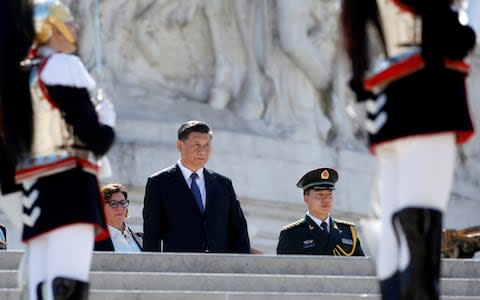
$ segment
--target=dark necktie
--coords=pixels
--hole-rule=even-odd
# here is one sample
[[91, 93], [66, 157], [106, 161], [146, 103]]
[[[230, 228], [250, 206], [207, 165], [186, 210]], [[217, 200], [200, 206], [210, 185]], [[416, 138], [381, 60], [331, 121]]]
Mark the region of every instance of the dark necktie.
[[196, 182], [197, 177], [198, 179], [198, 174], [196, 173], [192, 173], [190, 177], [191, 179], [191, 190], [193, 195], [202, 214], [204, 213], [204, 209], [201, 194], [199, 188]]
[[326, 222], [322, 222], [321, 225], [322, 230], [326, 233], [328, 234], [329, 233], [328, 231], [328, 227]]

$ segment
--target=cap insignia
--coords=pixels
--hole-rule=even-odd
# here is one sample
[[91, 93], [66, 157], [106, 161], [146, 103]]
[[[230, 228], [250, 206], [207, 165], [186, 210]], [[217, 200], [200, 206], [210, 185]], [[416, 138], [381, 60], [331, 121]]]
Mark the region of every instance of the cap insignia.
[[321, 174], [321, 179], [329, 179], [329, 174], [328, 170], [324, 170]]

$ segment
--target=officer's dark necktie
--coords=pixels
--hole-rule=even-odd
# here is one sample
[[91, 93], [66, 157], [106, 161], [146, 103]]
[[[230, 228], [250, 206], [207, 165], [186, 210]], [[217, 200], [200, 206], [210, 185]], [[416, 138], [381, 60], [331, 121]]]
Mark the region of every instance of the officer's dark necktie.
[[196, 173], [192, 173], [190, 177], [191, 179], [191, 190], [193, 195], [202, 214], [204, 213], [204, 208], [200, 191], [198, 186], [196, 183], [196, 179], [198, 178], [198, 174]]
[[322, 230], [327, 234], [329, 233], [328, 230], [328, 226], [326, 222], [322, 222], [321, 225]]

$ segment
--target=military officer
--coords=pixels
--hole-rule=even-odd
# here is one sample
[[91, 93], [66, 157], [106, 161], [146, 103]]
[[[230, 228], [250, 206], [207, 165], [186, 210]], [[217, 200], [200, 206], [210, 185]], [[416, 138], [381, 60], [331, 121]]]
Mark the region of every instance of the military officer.
[[297, 187], [302, 188], [304, 192], [304, 202], [307, 204], [308, 210], [306, 217], [284, 227], [280, 233], [277, 249], [277, 254], [299, 254], [322, 255], [349, 256], [364, 256], [354, 223], [338, 220], [334, 220], [330, 215], [334, 198], [333, 193], [338, 177], [338, 173], [334, 170], [330, 168], [320, 168], [308, 172], [297, 182]]

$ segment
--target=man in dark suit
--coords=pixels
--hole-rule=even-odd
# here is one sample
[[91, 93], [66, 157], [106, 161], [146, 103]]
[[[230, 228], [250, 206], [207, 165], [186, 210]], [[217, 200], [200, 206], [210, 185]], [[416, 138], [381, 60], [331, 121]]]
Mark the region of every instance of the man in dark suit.
[[212, 131], [206, 123], [199, 121], [188, 121], [180, 126], [178, 133], [177, 148], [180, 153], [180, 158], [175, 165], [160, 171], [150, 176], [147, 181], [143, 212], [144, 224], [144, 251], [183, 252], [247, 253], [251, 252], [246, 220], [235, 193], [230, 179], [204, 167], [210, 156], [211, 151]]
[[347, 256], [364, 256], [355, 227], [354, 223], [338, 220], [334, 220], [330, 215], [333, 199], [333, 191], [338, 178], [338, 174], [335, 170], [328, 168], [320, 168], [307, 173], [297, 182], [297, 187], [302, 188], [304, 192], [304, 201], [307, 205], [308, 209], [307, 215], [304, 218], [297, 221], [284, 227], [280, 233], [277, 249], [277, 254], [301, 254], [324, 255]]

